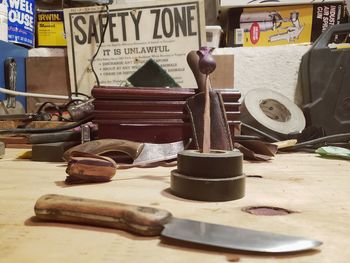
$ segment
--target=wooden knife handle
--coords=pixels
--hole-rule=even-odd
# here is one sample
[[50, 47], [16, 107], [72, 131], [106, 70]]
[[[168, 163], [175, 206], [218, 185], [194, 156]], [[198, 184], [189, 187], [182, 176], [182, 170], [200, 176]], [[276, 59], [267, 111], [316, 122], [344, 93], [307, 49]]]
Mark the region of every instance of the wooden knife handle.
[[157, 209], [151, 207], [147, 207], [130, 205], [114, 202], [105, 201], [68, 196], [60, 195], [50, 194], [42, 196], [38, 199], [35, 205], [34, 210], [37, 217], [44, 220], [63, 222], [84, 224], [119, 229], [145, 236], [156, 236], [160, 234], [164, 227], [164, 226], [172, 217], [171, 213], [165, 210]]
[[64, 160], [68, 161], [70, 155], [73, 151], [84, 152], [99, 155], [108, 152], [122, 152], [128, 155], [135, 160], [141, 152], [145, 144], [141, 143], [127, 140], [113, 139], [98, 139], [100, 140], [95, 140], [84, 143], [73, 147], [64, 153], [63, 158]]

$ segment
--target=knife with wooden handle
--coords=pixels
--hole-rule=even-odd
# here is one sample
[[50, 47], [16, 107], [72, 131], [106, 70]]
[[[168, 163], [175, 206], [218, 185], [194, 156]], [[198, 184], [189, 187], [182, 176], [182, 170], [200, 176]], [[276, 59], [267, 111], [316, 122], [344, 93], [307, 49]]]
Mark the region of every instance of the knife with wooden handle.
[[323, 244], [320, 241], [304, 238], [246, 229], [191, 220], [176, 218], [168, 211], [151, 207], [130, 205], [121, 203], [67, 196], [50, 194], [40, 197], [37, 201], [34, 208], [37, 217], [44, 220], [91, 225], [118, 229], [145, 236], [160, 236], [173, 239], [207, 245], [238, 250], [269, 253], [297, 252], [314, 248]]
[[63, 156], [64, 160], [68, 160], [71, 153], [75, 151], [88, 153], [100, 155], [101, 154], [112, 151], [118, 151], [127, 154], [135, 160], [142, 150], [145, 144], [126, 140], [112, 139], [101, 139], [99, 140], [89, 141], [71, 148], [65, 152]]
[[129, 166], [134, 166], [156, 162], [173, 159], [177, 157], [177, 153], [185, 149], [188, 144], [187, 142], [181, 141], [170, 143], [159, 144], [149, 143], [143, 143], [126, 140], [116, 139], [100, 139], [98, 140], [90, 141], [73, 147], [64, 153], [63, 158], [64, 160], [68, 161], [71, 154], [73, 151], [82, 152], [99, 155], [110, 152], [121, 152], [126, 154], [132, 158], [134, 162]]

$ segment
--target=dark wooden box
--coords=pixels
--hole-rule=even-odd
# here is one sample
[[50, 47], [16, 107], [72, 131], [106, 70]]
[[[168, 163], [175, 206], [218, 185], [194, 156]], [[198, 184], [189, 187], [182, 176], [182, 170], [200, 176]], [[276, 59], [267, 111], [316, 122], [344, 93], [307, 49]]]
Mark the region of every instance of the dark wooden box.
[[[192, 137], [192, 131], [189, 116], [186, 110], [185, 103], [186, 99], [195, 94], [195, 89], [177, 88], [149, 88], [119, 87], [94, 87], [92, 91], [92, 95], [95, 99], [94, 104], [94, 121], [98, 126], [98, 135], [99, 139], [110, 138], [124, 139], [143, 142], [164, 143], [182, 140]], [[239, 109], [240, 105], [239, 100], [241, 95], [237, 90], [231, 89], [219, 90], [222, 95], [229, 125], [232, 135], [240, 134], [240, 113]]]

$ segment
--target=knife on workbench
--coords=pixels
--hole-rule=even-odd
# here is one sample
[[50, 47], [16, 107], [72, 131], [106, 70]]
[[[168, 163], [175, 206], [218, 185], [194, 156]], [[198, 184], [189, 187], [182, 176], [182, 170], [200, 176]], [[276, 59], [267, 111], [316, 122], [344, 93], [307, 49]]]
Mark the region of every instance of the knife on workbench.
[[103, 155], [109, 153], [115, 152], [119, 152], [124, 153], [133, 159], [133, 163], [128, 166], [135, 166], [158, 162], [168, 160], [174, 159], [177, 157], [177, 153], [185, 149], [191, 141], [181, 141], [169, 143], [156, 144], [154, 143], [144, 143], [126, 140], [118, 139], [100, 139], [87, 142], [73, 147], [66, 151], [63, 155], [63, 159], [67, 161], [69, 160], [70, 156], [73, 152], [81, 152], [99, 155]]
[[304, 251], [310, 249], [320, 246], [322, 242], [306, 238], [252, 230], [185, 219], [177, 218], [173, 217], [171, 213], [165, 210], [149, 207], [130, 205], [121, 203], [61, 195], [48, 194], [41, 197], [37, 200], [34, 209], [37, 218], [44, 220], [82, 224], [113, 228], [123, 230], [143, 236], [159, 236], [189, 242], [237, 250], [254, 252], [275, 253], [280, 253]]

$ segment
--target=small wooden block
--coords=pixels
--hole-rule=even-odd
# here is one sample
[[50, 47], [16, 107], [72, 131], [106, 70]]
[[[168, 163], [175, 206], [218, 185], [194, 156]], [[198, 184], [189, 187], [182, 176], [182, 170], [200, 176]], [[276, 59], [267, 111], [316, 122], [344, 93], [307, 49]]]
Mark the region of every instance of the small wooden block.
[[70, 148], [80, 143], [81, 142], [72, 141], [70, 142], [60, 142], [54, 143], [38, 144], [34, 144], [32, 147], [32, 160], [34, 161], [51, 162], [63, 162], [63, 156], [64, 152], [68, 150]]
[[217, 65], [215, 71], [210, 74], [210, 79], [212, 88], [217, 89], [230, 89], [234, 88], [234, 56], [232, 55], [213, 55]]

